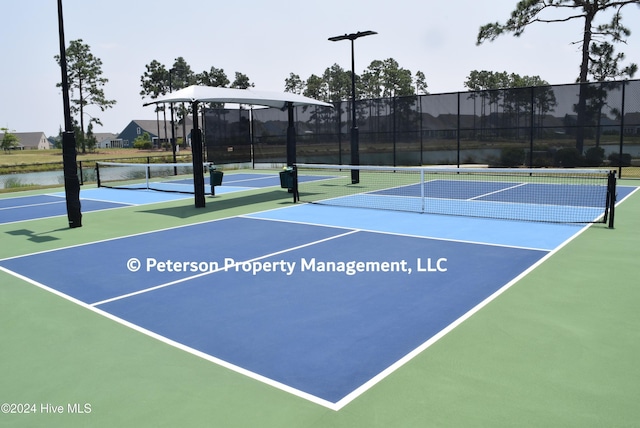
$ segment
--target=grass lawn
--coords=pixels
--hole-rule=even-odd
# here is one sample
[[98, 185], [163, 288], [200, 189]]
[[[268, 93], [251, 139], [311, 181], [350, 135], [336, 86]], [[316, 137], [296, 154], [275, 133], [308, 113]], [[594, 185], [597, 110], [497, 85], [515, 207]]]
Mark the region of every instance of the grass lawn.
[[[0, 152], [0, 174], [16, 172], [25, 172], [61, 169], [62, 159], [62, 149], [52, 149], [50, 150], [28, 150], [20, 151]], [[155, 157], [163, 156], [172, 157], [171, 152], [162, 150], [148, 150], [126, 149], [118, 148], [120, 149], [99, 149], [85, 154], [77, 153], [77, 161], [88, 162], [98, 160]], [[189, 151], [180, 154], [182, 157], [185, 153], [189, 156]]]

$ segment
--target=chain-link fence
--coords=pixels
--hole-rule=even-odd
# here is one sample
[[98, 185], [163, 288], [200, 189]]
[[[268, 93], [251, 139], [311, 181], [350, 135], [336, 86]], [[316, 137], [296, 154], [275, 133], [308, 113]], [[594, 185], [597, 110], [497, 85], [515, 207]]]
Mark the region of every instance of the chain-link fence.
[[[360, 163], [372, 165], [456, 165], [471, 164], [508, 167], [546, 167], [606, 166], [617, 169], [621, 177], [640, 177], [640, 80], [561, 85], [364, 100], [356, 101], [356, 116], [359, 133]], [[208, 161], [219, 163], [244, 163], [277, 164], [286, 162], [287, 112], [276, 109], [207, 109], [205, 115], [205, 141]], [[294, 112], [298, 162], [342, 164], [350, 164], [351, 101], [335, 102], [335, 108], [315, 107], [297, 107]]]

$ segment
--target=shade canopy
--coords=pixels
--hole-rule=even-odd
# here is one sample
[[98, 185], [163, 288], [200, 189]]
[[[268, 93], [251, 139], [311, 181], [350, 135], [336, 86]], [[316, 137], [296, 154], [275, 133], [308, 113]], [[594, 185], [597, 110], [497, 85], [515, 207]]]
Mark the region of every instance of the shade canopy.
[[289, 106], [309, 106], [314, 105], [318, 106], [333, 107], [331, 104], [296, 94], [283, 92], [258, 91], [250, 89], [241, 89], [193, 85], [158, 98], [148, 103], [144, 104], [145, 106], [153, 104], [166, 103], [189, 102], [233, 103], [237, 104], [254, 105], [279, 108], [284, 110]]
[[194, 126], [192, 133], [192, 160], [194, 172], [195, 206], [199, 208], [206, 206], [204, 191], [204, 177], [202, 168], [203, 158], [202, 134], [198, 124], [198, 103], [229, 103], [272, 107], [288, 111], [287, 148], [287, 165], [292, 166], [295, 162], [296, 147], [294, 123], [294, 107], [301, 106], [316, 106], [333, 107], [333, 105], [297, 94], [260, 91], [253, 90], [192, 85], [157, 99], [145, 104], [145, 106], [163, 103], [175, 103], [182, 102], [191, 103]]

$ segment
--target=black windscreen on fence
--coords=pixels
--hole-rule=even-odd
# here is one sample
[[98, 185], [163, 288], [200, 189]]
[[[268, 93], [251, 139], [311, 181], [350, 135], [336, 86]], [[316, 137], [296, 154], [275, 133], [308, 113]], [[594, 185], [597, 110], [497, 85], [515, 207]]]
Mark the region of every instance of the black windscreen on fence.
[[250, 110], [238, 108], [209, 108], [203, 109], [204, 113], [204, 143], [207, 153], [207, 160], [221, 164], [238, 163], [252, 162], [252, 135], [251, 131], [252, 123], [250, 116]]
[[[356, 101], [356, 114], [359, 137], [360, 165], [457, 165], [470, 164], [509, 167], [521, 166], [538, 167], [610, 166], [619, 168], [621, 175], [640, 176], [637, 166], [640, 158], [640, 80], [622, 82], [608, 82], [532, 87], [360, 100]], [[287, 111], [270, 108], [218, 109], [206, 109], [205, 120], [205, 141], [208, 160], [219, 164], [245, 162], [265, 164], [278, 164], [286, 162]], [[350, 164], [351, 159], [350, 133], [351, 127], [351, 100], [334, 103], [335, 108], [319, 107], [296, 107], [294, 114], [297, 148], [296, 161], [306, 163]]]

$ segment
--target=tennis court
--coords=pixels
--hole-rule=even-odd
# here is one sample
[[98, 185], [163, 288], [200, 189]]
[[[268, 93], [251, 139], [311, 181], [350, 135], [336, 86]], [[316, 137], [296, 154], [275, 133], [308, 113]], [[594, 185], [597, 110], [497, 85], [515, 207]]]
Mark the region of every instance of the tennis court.
[[[252, 417], [234, 411], [223, 417], [221, 413], [227, 399], [236, 402], [225, 372], [234, 373], [232, 383], [252, 398], [241, 407], [266, 409], [272, 424], [287, 421], [297, 426], [353, 425], [351, 417], [339, 418], [345, 411], [359, 413], [362, 425], [379, 425], [362, 413], [380, 393], [385, 407], [399, 399], [388, 396], [388, 383], [401, 385], [405, 376], [443, 352], [431, 348], [455, 331], [477, 319], [488, 319], [495, 310], [478, 317], [497, 298], [557, 257], [557, 253], [588, 232], [612, 235], [622, 231], [587, 225], [602, 213], [580, 200], [573, 201], [554, 195], [576, 215], [590, 219], [583, 223], [500, 220], [489, 218], [396, 211], [310, 203], [292, 204], [286, 190], [280, 188], [277, 174], [232, 173], [218, 189], [197, 221], [163, 215], [174, 207], [184, 210], [192, 202], [188, 196], [150, 191], [127, 191], [103, 188], [82, 190], [106, 205], [86, 213], [85, 237], [25, 244], [10, 222], [0, 222], [4, 242], [20, 243], [13, 249], [4, 248], [0, 266], [13, 290], [45, 290], [78, 308], [83, 319], [109, 321], [102, 328], [133, 331], [133, 337], [151, 337], [155, 354], [148, 363], [162, 368], [180, 361], [191, 366], [195, 355], [199, 369], [220, 389], [216, 396], [195, 398], [197, 402], [215, 400], [216, 418], [238, 427]], [[511, 192], [514, 183], [493, 185], [493, 191], [458, 181], [429, 181], [429, 186], [410, 184], [380, 191], [362, 183], [358, 194], [393, 200], [423, 196], [428, 200], [455, 199], [437, 189], [463, 187], [465, 203], [485, 196], [495, 204], [497, 191]], [[337, 176], [325, 173], [302, 178], [301, 195], [317, 195], [318, 187], [335, 186]], [[432, 368], [421, 374], [421, 391], [447, 389]], [[54, 216], [31, 214], [33, 232], [43, 229], [58, 237], [63, 231], [50, 231]], [[271, 202], [251, 205], [233, 203], [260, 194], [271, 194], [275, 188], [280, 196]], [[52, 196], [44, 194], [42, 199], [26, 199], [19, 202], [35, 212], [49, 206]], [[102, 219], [112, 225], [133, 216], [140, 219], [107, 234], [96, 223]], [[618, 186], [618, 202], [631, 197], [635, 186]], [[421, 403], [434, 412], [422, 397], [405, 398], [399, 409]], [[521, 211], [521, 194], [510, 201], [498, 200], [503, 212], [505, 203]], [[354, 194], [328, 198], [353, 205]], [[164, 361], [166, 347], [180, 351]], [[20, 198], [2, 198], [8, 208]], [[492, 392], [491, 385], [476, 385]], [[72, 262], [73, 268], [60, 270]], [[196, 379], [183, 379], [188, 385]]]

